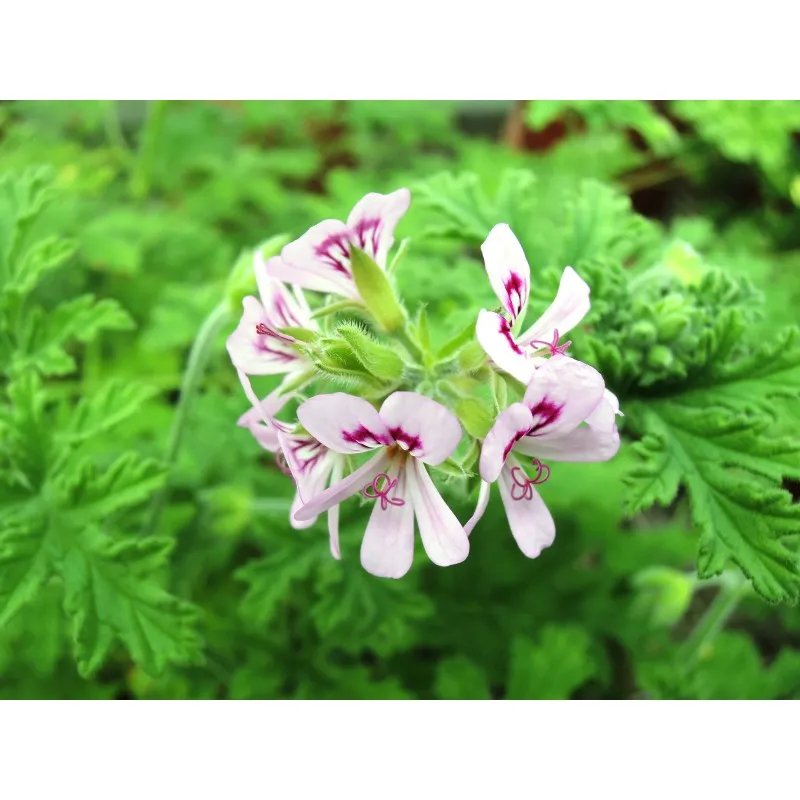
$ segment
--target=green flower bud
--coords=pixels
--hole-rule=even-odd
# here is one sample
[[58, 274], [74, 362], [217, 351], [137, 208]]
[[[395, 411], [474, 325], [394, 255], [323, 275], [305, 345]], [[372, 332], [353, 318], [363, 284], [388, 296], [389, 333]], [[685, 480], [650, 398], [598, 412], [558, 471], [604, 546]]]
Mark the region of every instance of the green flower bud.
[[350, 259], [354, 281], [367, 309], [381, 328], [389, 334], [405, 326], [405, 313], [398, 301], [387, 275], [376, 263], [372, 258], [363, 251], [353, 246], [350, 253]]
[[663, 345], [657, 345], [649, 349], [647, 356], [647, 363], [651, 368], [665, 370], [669, 368], [675, 360], [671, 350], [667, 347]]

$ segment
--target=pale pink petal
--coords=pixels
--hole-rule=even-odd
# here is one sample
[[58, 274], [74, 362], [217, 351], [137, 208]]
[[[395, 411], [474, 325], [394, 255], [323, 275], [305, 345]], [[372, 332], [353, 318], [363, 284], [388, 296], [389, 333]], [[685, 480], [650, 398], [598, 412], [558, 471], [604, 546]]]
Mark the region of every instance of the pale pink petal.
[[528, 433], [533, 424], [533, 417], [528, 407], [522, 403], [513, 403], [498, 415], [492, 427], [485, 438], [482, 446], [479, 467], [480, 474], [483, 480], [489, 483], [496, 481], [508, 456], [515, 444]]
[[298, 418], [303, 426], [318, 440], [334, 451], [346, 454], [356, 454], [392, 443], [392, 438], [386, 425], [376, 409], [364, 399], [342, 392], [315, 396], [301, 404], [297, 411]]
[[[328, 510], [328, 522], [330, 549], [332, 554], [335, 559], [340, 560], [341, 556], [339, 540], [339, 505], [335, 505]], [[334, 459], [334, 464], [331, 473], [330, 481], [331, 485], [337, 484], [342, 478], [344, 466], [344, 458], [337, 456]]]
[[415, 457], [428, 464], [437, 465], [447, 459], [456, 449], [462, 436], [461, 426], [456, 416], [447, 408], [431, 398], [412, 392], [395, 392], [386, 399], [380, 409], [380, 415], [391, 437], [399, 446], [408, 451]]
[[298, 490], [301, 500], [306, 502], [321, 492], [325, 487], [334, 464], [334, 455], [327, 447], [310, 435], [303, 433], [286, 432], [278, 430], [276, 435], [282, 452]]
[[562, 437], [525, 437], [515, 445], [514, 452], [535, 457], [545, 461], [582, 462], [582, 463], [607, 461], [617, 454], [620, 446], [620, 438], [615, 426], [610, 430], [587, 426], [576, 428]]
[[276, 330], [293, 327], [304, 328], [312, 330], [318, 330], [317, 324], [310, 319], [310, 312], [306, 303], [299, 303], [297, 294], [291, 291], [281, 282], [268, 274], [267, 267], [260, 252], [256, 251], [255, 258], [255, 273], [260, 296], [266, 319], [267, 326]]
[[295, 519], [302, 521], [316, 516], [322, 512], [331, 508], [348, 498], [360, 492], [364, 487], [369, 485], [377, 475], [384, 471], [390, 462], [389, 455], [384, 449], [351, 474], [314, 497], [295, 513]]
[[374, 504], [361, 546], [361, 563], [368, 572], [379, 577], [396, 578], [403, 577], [409, 570], [412, 564], [414, 552], [414, 507], [407, 492], [406, 466], [395, 460], [387, 470], [388, 478], [398, 482], [387, 495], [393, 501], [382, 504], [380, 498], [373, 500]]
[[469, 539], [463, 527], [439, 493], [421, 461], [414, 459], [406, 462], [408, 492], [414, 508], [414, 513], [425, 550], [432, 562], [440, 566], [448, 566], [464, 561], [469, 553]]
[[336, 220], [325, 220], [312, 227], [300, 238], [284, 247], [280, 256], [272, 259], [267, 264], [267, 273], [273, 277], [312, 290], [341, 295], [359, 301], [359, 294], [353, 281], [350, 260], [350, 247], [349, 230], [343, 222]]
[[524, 349], [515, 340], [511, 331], [511, 325], [507, 319], [501, 315], [487, 310], [480, 310], [476, 325], [476, 336], [485, 353], [497, 367], [526, 385], [535, 371], [535, 364], [528, 356], [528, 351], [533, 352], [532, 348]]
[[394, 231], [400, 219], [408, 210], [411, 197], [408, 189], [403, 188], [389, 194], [369, 193], [358, 202], [351, 212], [347, 220], [351, 242], [367, 253], [382, 267], [386, 267], [386, 257], [394, 241]]
[[304, 358], [298, 353], [286, 339], [276, 336], [271, 332], [259, 333], [259, 325], [268, 325], [268, 319], [260, 302], [254, 297], [244, 297], [243, 302], [243, 314], [237, 327], [229, 336], [226, 342], [226, 346], [233, 365], [248, 375], [262, 375], [286, 373], [294, 370], [306, 363]]
[[523, 489], [525, 478], [518, 463], [511, 457], [503, 469], [498, 482], [501, 497], [512, 534], [524, 555], [530, 558], [535, 558], [547, 547], [553, 543], [555, 536], [555, 523], [547, 507], [534, 486], [530, 485], [527, 491]]
[[553, 356], [537, 369], [527, 388], [522, 402], [530, 409], [533, 416], [533, 426], [528, 436], [541, 437], [560, 437], [574, 429], [591, 414], [603, 398], [604, 382], [599, 372], [585, 363], [563, 356]]
[[479, 520], [481, 519], [487, 508], [490, 496], [490, 484], [482, 480], [479, 491], [478, 500], [475, 511], [464, 527], [465, 533], [469, 536]]
[[240, 373], [243, 385], [246, 381], [245, 391], [253, 406], [238, 419], [237, 425], [248, 429], [253, 435], [262, 447], [270, 452], [277, 452], [280, 446], [277, 437], [277, 430], [284, 426], [273, 418], [291, 398], [291, 394], [282, 395], [279, 389], [275, 390], [260, 401], [252, 390], [248, 379], [244, 374]]
[[303, 501], [298, 490], [296, 491], [290, 508], [289, 519], [290, 524], [293, 529], [298, 530], [306, 529], [313, 526], [318, 521], [318, 515], [303, 521], [298, 521], [295, 517], [296, 511], [303, 505]]
[[578, 275], [572, 267], [566, 267], [563, 273], [555, 300], [539, 319], [520, 337], [520, 343], [527, 343], [533, 340], [549, 342], [553, 339], [554, 331], [558, 330], [559, 336], [562, 337], [579, 323], [589, 311], [590, 307], [589, 295], [590, 291], [588, 284]]
[[521, 245], [507, 223], [500, 223], [493, 228], [481, 247], [488, 278], [495, 293], [510, 316], [512, 323], [519, 317], [523, 317], [527, 305], [530, 285], [530, 268]]
[[591, 426], [602, 430], [609, 431], [613, 430], [616, 426], [616, 415], [624, 416], [620, 409], [618, 398], [613, 393], [606, 389], [602, 400], [591, 414], [586, 418], [586, 422]]

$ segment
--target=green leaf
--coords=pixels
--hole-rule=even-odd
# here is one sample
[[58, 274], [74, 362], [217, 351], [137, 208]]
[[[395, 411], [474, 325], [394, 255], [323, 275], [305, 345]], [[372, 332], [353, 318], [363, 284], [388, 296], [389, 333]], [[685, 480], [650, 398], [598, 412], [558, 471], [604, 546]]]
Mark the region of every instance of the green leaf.
[[20, 295], [29, 293], [37, 284], [42, 276], [48, 271], [56, 269], [72, 257], [76, 249], [76, 242], [55, 237], [49, 237], [35, 243], [24, 255], [19, 261], [17, 267], [11, 271], [3, 287], [5, 292], [13, 292]]
[[383, 330], [389, 333], [402, 328], [405, 323], [405, 313], [398, 301], [389, 279], [384, 270], [379, 267], [371, 257], [357, 247], [351, 246], [350, 258], [354, 281], [361, 297], [366, 307]]
[[72, 546], [56, 562], [56, 568], [65, 584], [65, 611], [71, 620], [72, 636], [79, 669], [84, 678], [91, 675], [103, 664], [116, 637], [123, 641], [136, 662], [148, 673], [158, 676], [168, 663], [190, 664], [200, 661], [201, 640], [197, 632], [198, 609], [168, 593], [150, 578], [154, 564], [164, 560], [165, 542], [155, 539], [114, 543], [93, 527], [80, 532]]
[[43, 546], [47, 528], [43, 521], [29, 520], [14, 520], [0, 516], [0, 626], [4, 625], [37, 595], [51, 574], [52, 570]]
[[549, 625], [542, 630], [537, 643], [523, 637], [514, 638], [512, 648], [506, 699], [568, 699], [579, 688], [597, 673], [598, 665], [591, 651], [591, 641], [585, 630], [578, 627]]
[[437, 666], [434, 691], [440, 700], [490, 700], [491, 696], [487, 683], [486, 675], [480, 667], [464, 656], [457, 656], [440, 661]]

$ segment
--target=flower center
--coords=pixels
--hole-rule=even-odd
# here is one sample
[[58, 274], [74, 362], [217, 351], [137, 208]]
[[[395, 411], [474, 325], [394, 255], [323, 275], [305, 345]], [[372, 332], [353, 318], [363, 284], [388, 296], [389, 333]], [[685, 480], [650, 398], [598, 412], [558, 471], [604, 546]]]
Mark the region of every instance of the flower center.
[[532, 340], [527, 343], [536, 349], [545, 348], [549, 350], [551, 356], [558, 355], [565, 355], [567, 350], [571, 345], [572, 341], [566, 341], [563, 345], [559, 345], [559, 340], [560, 336], [558, 330], [554, 329], [553, 341], [549, 342], [538, 340]]
[[379, 473], [371, 483], [366, 485], [362, 490], [362, 495], [366, 498], [375, 500], [380, 499], [382, 510], [386, 510], [389, 505], [402, 506], [406, 503], [402, 498], [396, 497], [391, 498], [387, 495], [397, 484], [397, 479], [392, 479], [385, 473]]
[[511, 468], [511, 475], [513, 483], [511, 490], [511, 496], [514, 501], [524, 500], [529, 500], [533, 498], [533, 486], [542, 484], [548, 480], [550, 476], [550, 469], [547, 465], [542, 463], [538, 458], [532, 458], [532, 464], [536, 471], [536, 475], [530, 479], [521, 467], [515, 466]]

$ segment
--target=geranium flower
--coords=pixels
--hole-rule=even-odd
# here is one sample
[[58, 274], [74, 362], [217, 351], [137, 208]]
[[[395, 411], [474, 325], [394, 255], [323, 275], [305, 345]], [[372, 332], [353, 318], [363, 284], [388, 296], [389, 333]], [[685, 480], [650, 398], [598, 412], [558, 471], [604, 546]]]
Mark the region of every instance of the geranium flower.
[[310, 290], [343, 296], [358, 303], [362, 302], [353, 278], [350, 260], [350, 248], [354, 245], [368, 254], [380, 267], [385, 269], [387, 255], [393, 244], [396, 225], [410, 206], [410, 191], [403, 188], [387, 195], [369, 193], [356, 204], [345, 222], [338, 220], [325, 220], [313, 226], [300, 238], [284, 247], [280, 255], [267, 262], [267, 271], [272, 277]]
[[296, 513], [297, 520], [309, 519], [358, 493], [375, 503], [362, 543], [361, 562], [366, 570], [377, 576], [399, 578], [407, 573], [413, 561], [415, 518], [426, 553], [435, 564], [445, 566], [462, 562], [469, 554], [469, 542], [463, 527], [440, 495], [425, 467], [439, 465], [454, 452], [461, 438], [461, 427], [455, 415], [436, 401], [414, 392], [395, 392], [384, 401], [379, 412], [366, 400], [344, 393], [320, 395], [305, 401], [298, 409], [298, 417], [304, 428], [333, 452], [350, 455], [378, 451], [370, 460], [345, 478], [307, 501]]
[[[620, 442], [612, 407], [609, 412], [610, 403], [606, 397], [603, 378], [593, 367], [561, 355], [555, 355], [536, 370], [521, 402], [513, 403], [498, 415], [482, 446], [479, 468], [483, 482], [476, 511], [465, 527], [469, 534], [485, 511], [489, 497], [489, 484], [497, 482], [512, 534], [523, 553], [534, 559], [554, 541], [556, 524], [536, 488], [550, 477], [550, 466], [545, 462], [596, 462], [609, 460], [618, 452]], [[524, 465], [523, 459], [532, 459], [530, 468]], [[588, 419], [593, 419], [594, 424], [581, 424]]]
[[564, 270], [555, 300], [536, 322], [520, 335], [516, 335], [516, 329], [524, 321], [530, 291], [530, 268], [521, 245], [507, 224], [503, 223], [495, 226], [481, 247], [489, 282], [508, 316], [485, 310], [479, 312], [476, 328], [476, 336], [484, 350], [497, 367], [527, 385], [538, 365], [544, 363], [546, 355], [564, 355], [571, 342], [559, 344], [559, 340], [581, 321], [589, 310], [589, 287], [571, 266]]

